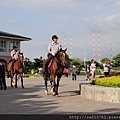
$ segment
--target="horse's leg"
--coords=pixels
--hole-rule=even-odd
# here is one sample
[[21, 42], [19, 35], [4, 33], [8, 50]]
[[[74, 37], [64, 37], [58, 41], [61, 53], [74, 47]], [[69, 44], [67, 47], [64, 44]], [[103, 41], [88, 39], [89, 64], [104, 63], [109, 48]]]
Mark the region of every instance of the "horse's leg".
[[52, 81], [51, 79], [50, 81], [51, 89], [50, 87], [51, 94], [53, 92], [53, 88]]
[[13, 75], [11, 74], [11, 70], [9, 73], [11, 81], [11, 87], [13, 87]]
[[48, 91], [47, 84], [47, 79], [45, 79], [45, 94], [48, 95]]
[[44, 76], [45, 88], [45, 94], [48, 95], [47, 82], [47, 76], [45, 74]]
[[24, 88], [23, 81], [23, 75], [21, 75], [21, 87]]
[[16, 89], [17, 87], [17, 73], [15, 73], [15, 85], [14, 85]]
[[56, 95], [58, 95], [58, 90], [59, 84], [61, 77], [57, 77], [57, 82], [56, 91]]
[[53, 84], [53, 90], [52, 95], [55, 96], [56, 94], [56, 87], [55, 76], [52, 76]]

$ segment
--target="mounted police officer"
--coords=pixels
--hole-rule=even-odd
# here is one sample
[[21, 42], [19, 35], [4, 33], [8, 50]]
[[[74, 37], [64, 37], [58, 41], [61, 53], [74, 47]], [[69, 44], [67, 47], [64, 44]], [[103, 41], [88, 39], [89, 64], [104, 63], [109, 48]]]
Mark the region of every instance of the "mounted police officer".
[[11, 67], [13, 72], [13, 68], [14, 64], [18, 59], [19, 53], [21, 52], [18, 51], [16, 46], [13, 46], [13, 50], [11, 52], [11, 58], [10, 62], [12, 62], [12, 66]]
[[52, 58], [53, 60], [53, 58], [59, 50], [60, 50], [61, 46], [58, 42], [58, 37], [55, 35], [52, 36], [52, 41], [48, 46], [48, 56], [47, 54], [48, 58], [43, 65], [43, 73], [44, 75], [47, 71], [47, 68], [49, 63]]

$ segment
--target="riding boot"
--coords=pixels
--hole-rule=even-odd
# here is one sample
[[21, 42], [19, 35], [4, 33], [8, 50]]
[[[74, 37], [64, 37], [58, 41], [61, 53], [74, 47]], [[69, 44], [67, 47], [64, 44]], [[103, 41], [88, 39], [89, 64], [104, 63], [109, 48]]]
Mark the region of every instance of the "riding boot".
[[11, 68], [12, 75], [14, 72], [14, 66], [15, 60], [13, 58]]
[[53, 57], [54, 56], [50, 55], [49, 54], [48, 59], [46, 59], [45, 63], [43, 65], [43, 74], [47, 74], [47, 71], [48, 65], [50, 61]]
[[14, 67], [13, 69], [14, 63], [12, 63], [11, 70], [12, 75], [14, 72]]

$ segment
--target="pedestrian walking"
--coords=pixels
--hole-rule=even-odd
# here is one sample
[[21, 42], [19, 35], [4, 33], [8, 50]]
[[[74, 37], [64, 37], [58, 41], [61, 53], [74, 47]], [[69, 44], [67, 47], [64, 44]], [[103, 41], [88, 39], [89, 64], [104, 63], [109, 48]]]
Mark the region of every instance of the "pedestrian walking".
[[110, 61], [107, 61], [108, 71], [108, 75], [110, 75], [110, 71], [111, 67], [110, 69], [111, 64]]
[[89, 81], [90, 79], [91, 73], [90, 69], [90, 65], [87, 64], [86, 67], [85, 71], [86, 73], [86, 81]]
[[95, 60], [93, 58], [91, 61], [90, 71], [91, 69], [91, 80], [95, 78], [96, 65]]
[[77, 76], [77, 71], [76, 66], [73, 65], [72, 72], [72, 80], [74, 81], [75, 80], [76, 82]]
[[108, 61], [105, 61], [103, 65], [104, 73], [104, 75], [106, 78], [109, 74], [109, 68]]

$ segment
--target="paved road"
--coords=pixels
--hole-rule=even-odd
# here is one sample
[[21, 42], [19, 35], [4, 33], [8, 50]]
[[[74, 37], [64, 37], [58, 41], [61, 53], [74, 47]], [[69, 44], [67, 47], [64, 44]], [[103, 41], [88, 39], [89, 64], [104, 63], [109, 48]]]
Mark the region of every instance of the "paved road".
[[20, 80], [18, 84], [19, 86], [17, 89], [13, 88], [10, 87], [10, 81], [8, 78], [7, 81], [8, 88], [6, 91], [2, 90], [0, 92], [0, 114], [46, 114], [77, 114], [75, 113], [82, 114], [89, 114], [93, 113], [94, 114], [98, 114], [102, 113], [105, 114], [116, 113], [116, 114], [120, 113], [120, 104], [115, 104], [103, 102], [94, 101], [83, 98], [78, 94], [79, 87], [79, 83], [81, 82], [85, 82], [85, 76], [79, 76], [77, 81], [72, 81], [70, 77], [66, 78], [67, 77], [63, 77], [60, 83], [59, 94], [60, 95], [59, 97], [55, 97], [50, 95], [45, 95], [44, 92], [44, 82], [42, 78], [26, 78], [24, 79], [25, 89], [21, 89], [20, 86]]

